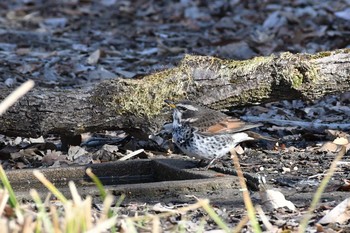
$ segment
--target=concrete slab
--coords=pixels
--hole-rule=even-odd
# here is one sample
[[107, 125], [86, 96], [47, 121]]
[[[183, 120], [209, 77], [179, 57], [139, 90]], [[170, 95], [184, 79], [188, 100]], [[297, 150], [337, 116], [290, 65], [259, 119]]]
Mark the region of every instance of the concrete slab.
[[[92, 164], [84, 166], [75, 166], [56, 168], [39, 169], [67, 198], [71, 196], [68, 187], [68, 181], [74, 181], [78, 188], [79, 193], [83, 196], [90, 195], [95, 198], [99, 198], [99, 193], [97, 189], [85, 172], [88, 167], [99, 177], [105, 186], [106, 190], [117, 196], [124, 193], [128, 200], [153, 201], [158, 199], [163, 201], [167, 200], [186, 201], [186, 195], [196, 195], [203, 198], [215, 195], [220, 199], [220, 196], [227, 198], [227, 192], [233, 192], [232, 195], [240, 195], [237, 179], [235, 176], [222, 176], [213, 171], [200, 170], [196, 168], [196, 163], [192, 161], [181, 160], [177, 159], [162, 159], [148, 160], [136, 160], [98, 164]], [[30, 199], [29, 190], [33, 188], [37, 189], [44, 198], [48, 191], [34, 176], [31, 169], [8, 171], [6, 173], [18, 198], [23, 200]]]

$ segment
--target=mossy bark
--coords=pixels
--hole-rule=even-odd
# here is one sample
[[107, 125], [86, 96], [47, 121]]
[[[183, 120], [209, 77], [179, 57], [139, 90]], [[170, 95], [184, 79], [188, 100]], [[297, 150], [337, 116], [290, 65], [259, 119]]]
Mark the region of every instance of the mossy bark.
[[[78, 134], [83, 132], [110, 129], [139, 129], [147, 133], [157, 130], [169, 118], [168, 110], [164, 104], [164, 99], [190, 99], [213, 108], [221, 109], [233, 106], [241, 106], [286, 99], [305, 99], [314, 100], [328, 94], [339, 92], [348, 91], [350, 87], [350, 50], [346, 49], [330, 52], [324, 52], [313, 55], [284, 53], [277, 56], [259, 57], [244, 61], [224, 60], [207, 56], [197, 56], [187, 55], [177, 67], [149, 75], [140, 80], [121, 79], [105, 81], [89, 89], [59, 90], [35, 88], [0, 118], [0, 133], [14, 135], [36, 136], [50, 133], [67, 134]], [[7, 89], [2, 89], [0, 93], [2, 100], [11, 91]]]

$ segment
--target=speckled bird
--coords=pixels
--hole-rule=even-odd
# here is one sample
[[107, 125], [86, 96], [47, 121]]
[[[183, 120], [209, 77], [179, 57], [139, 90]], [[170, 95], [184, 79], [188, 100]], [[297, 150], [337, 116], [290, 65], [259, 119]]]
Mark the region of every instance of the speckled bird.
[[230, 117], [223, 113], [194, 103], [190, 101], [182, 101], [177, 103], [167, 100], [165, 102], [174, 109], [173, 114], [173, 123], [172, 140], [186, 155], [198, 158], [199, 159], [211, 160], [211, 164], [215, 160], [221, 158], [227, 154], [240, 143], [246, 141], [257, 139], [275, 140], [270, 138], [268, 138], [247, 130], [260, 126], [260, 124], [250, 124], [235, 118]]

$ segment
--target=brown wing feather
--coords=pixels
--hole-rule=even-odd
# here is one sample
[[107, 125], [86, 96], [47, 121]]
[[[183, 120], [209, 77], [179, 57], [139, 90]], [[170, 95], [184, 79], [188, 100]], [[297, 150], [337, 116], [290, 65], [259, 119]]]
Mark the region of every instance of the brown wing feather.
[[249, 124], [244, 122], [239, 119], [235, 118], [227, 117], [226, 118], [219, 122], [207, 128], [206, 131], [201, 132], [204, 134], [212, 134], [231, 133], [238, 132], [253, 128], [254, 128], [262, 125], [258, 124]]

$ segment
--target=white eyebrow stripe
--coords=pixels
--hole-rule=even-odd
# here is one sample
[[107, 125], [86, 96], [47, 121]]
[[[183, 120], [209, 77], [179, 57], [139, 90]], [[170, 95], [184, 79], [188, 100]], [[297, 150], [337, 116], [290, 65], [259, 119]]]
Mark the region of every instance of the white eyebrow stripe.
[[195, 107], [191, 105], [181, 104], [177, 104], [177, 106], [183, 107], [190, 110], [194, 111], [198, 111], [198, 108]]
[[187, 122], [192, 123], [198, 120], [198, 118], [189, 118], [187, 119], [182, 119], [183, 122]]

